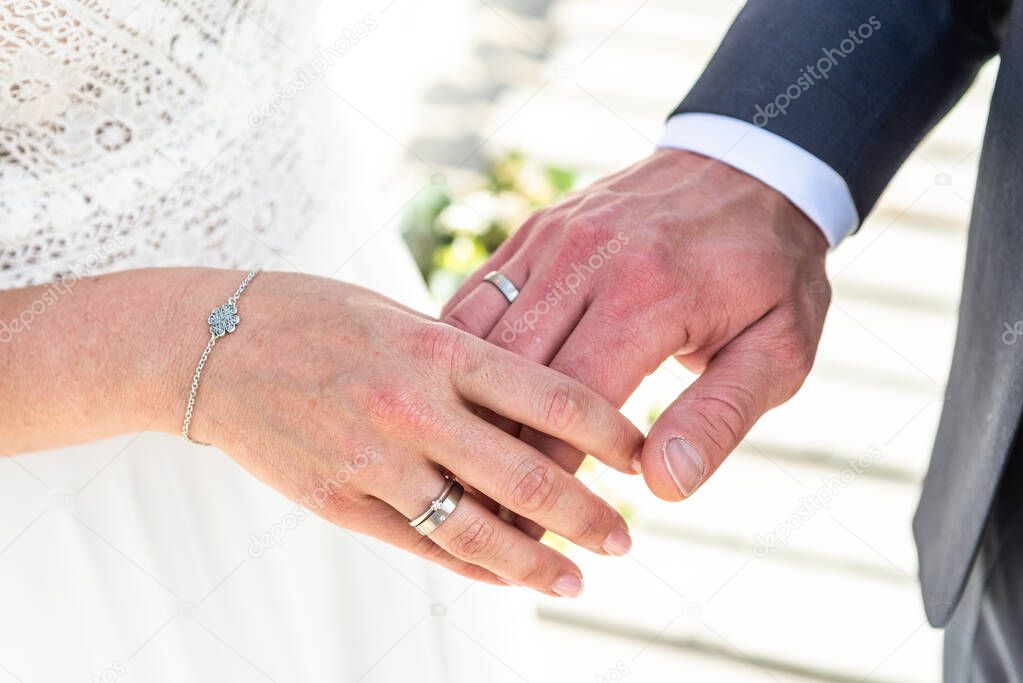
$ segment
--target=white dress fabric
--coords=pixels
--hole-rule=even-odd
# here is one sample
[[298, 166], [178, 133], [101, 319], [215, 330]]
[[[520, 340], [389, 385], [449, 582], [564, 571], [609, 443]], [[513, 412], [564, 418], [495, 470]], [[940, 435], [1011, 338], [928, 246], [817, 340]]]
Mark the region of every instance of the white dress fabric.
[[[0, 458], [0, 683], [91, 681], [296, 681], [435, 682], [536, 680], [529, 669], [531, 647], [520, 627], [532, 605], [523, 592], [473, 584], [412, 556], [330, 525], [261, 484], [218, 450], [193, 446], [174, 436], [144, 433], [43, 453]], [[344, 126], [322, 88], [286, 88], [308, 57], [315, 2], [164, 0], [0, 0], [0, 290], [123, 269], [172, 265], [301, 269], [356, 282], [423, 310], [431, 310], [419, 274], [392, 227], [361, 224], [352, 191], [368, 183], [360, 158], [346, 150]], [[215, 302], [195, 301], [198, 325]]]

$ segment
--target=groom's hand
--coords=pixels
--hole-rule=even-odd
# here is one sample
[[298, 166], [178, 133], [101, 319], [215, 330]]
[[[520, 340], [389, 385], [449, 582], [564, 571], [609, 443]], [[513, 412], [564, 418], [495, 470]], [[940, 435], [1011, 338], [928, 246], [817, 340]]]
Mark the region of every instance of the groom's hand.
[[[780, 194], [755, 179], [724, 164], [686, 151], [664, 150], [533, 216], [464, 284], [444, 309], [444, 320], [580, 380], [620, 406], [642, 380], [670, 355], [701, 376], [656, 420], [643, 449], [640, 467], [649, 486], [661, 499], [678, 500], [692, 494], [723, 461], [763, 413], [794, 395], [812, 365], [830, 296], [824, 265], [827, 243], [817, 227]], [[524, 428], [521, 438], [543, 450], [571, 472], [578, 467], [583, 454], [550, 438]], [[521, 292], [511, 305], [483, 275], [499, 269]]]

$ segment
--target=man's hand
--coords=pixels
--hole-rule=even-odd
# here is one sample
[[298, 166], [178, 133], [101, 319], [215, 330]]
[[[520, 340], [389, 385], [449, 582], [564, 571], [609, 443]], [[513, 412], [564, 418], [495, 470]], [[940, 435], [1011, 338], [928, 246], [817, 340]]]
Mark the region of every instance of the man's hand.
[[[460, 289], [444, 309], [445, 320], [490, 341], [574, 377], [619, 405], [670, 355], [701, 376], [656, 420], [637, 464], [654, 494], [668, 501], [688, 497], [711, 475], [764, 412], [788, 399], [800, 387], [812, 364], [831, 294], [823, 265], [827, 244], [819, 229], [784, 197], [761, 182], [722, 163], [686, 151], [660, 150], [646, 159], [531, 217]], [[524, 427], [521, 437], [550, 455], [571, 472], [578, 468], [582, 453]], [[498, 269], [519, 287], [520, 294], [511, 306], [483, 274]]]

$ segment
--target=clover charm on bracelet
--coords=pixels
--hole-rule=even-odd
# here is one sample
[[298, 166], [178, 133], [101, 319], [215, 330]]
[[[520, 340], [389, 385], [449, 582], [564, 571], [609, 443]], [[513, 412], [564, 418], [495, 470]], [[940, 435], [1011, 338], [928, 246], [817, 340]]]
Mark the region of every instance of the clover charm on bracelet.
[[208, 319], [211, 336], [215, 338], [221, 337], [228, 333], [234, 332], [240, 321], [237, 311], [236, 305], [228, 302], [223, 305], [213, 309]]

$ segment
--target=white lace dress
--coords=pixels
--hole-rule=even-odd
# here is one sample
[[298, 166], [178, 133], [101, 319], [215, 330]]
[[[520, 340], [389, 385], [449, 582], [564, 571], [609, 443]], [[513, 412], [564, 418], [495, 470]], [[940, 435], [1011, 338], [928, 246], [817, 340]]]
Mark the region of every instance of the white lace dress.
[[[316, 52], [305, 32], [314, 22], [316, 3], [261, 0], [0, 0], [0, 290], [42, 283], [68, 273], [81, 276], [132, 268], [180, 264], [313, 270], [372, 287], [419, 309], [429, 306], [416, 270], [393, 230], [359, 223], [367, 180], [363, 159], [346, 147], [344, 128], [316, 75], [314, 58], [345, 50], [343, 41]], [[527, 677], [529, 646], [507, 624], [521, 595], [474, 585], [374, 541], [347, 533], [295, 507], [215, 450], [190, 446], [175, 436], [140, 434], [47, 453], [0, 458], [0, 682], [137, 681], [504, 681]], [[211, 302], [196, 301], [198, 323]]]

